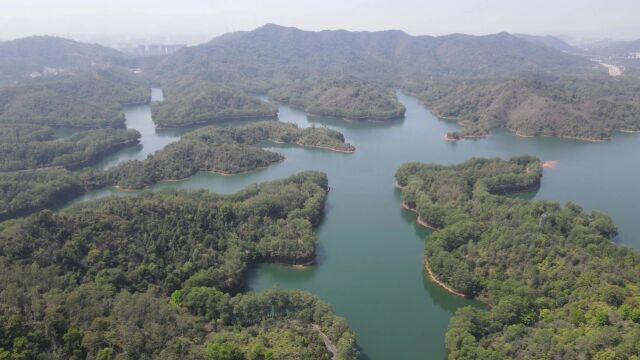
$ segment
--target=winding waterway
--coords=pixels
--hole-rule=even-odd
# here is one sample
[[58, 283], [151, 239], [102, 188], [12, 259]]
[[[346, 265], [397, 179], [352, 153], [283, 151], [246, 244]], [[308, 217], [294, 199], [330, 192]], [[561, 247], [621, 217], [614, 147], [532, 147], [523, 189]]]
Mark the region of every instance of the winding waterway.
[[[447, 144], [442, 138], [458, 126], [434, 117], [414, 98], [399, 93], [399, 99], [407, 108], [406, 119], [385, 123], [361, 122], [352, 123], [336, 119], [309, 118], [302, 112], [280, 105], [280, 120], [306, 126], [328, 126], [342, 132], [358, 148], [355, 154], [347, 154], [285, 146], [272, 147], [286, 156], [286, 161], [256, 172], [234, 176], [221, 176], [203, 172], [183, 181], [158, 184], [152, 188], [203, 188], [222, 193], [233, 193], [252, 183], [285, 177], [299, 171], [314, 169], [327, 172], [331, 188], [326, 207], [326, 216], [317, 231], [319, 243], [317, 264], [304, 270], [272, 265], [260, 265], [249, 274], [248, 286], [251, 291], [275, 286], [307, 290], [329, 302], [339, 314], [345, 317], [356, 332], [365, 360], [445, 358], [444, 337], [450, 317], [457, 308], [475, 303], [451, 295], [425, 279], [422, 271], [424, 239], [430, 232], [415, 225], [415, 215], [400, 209], [400, 193], [394, 189], [394, 173], [403, 162], [415, 160], [445, 164], [459, 163], [473, 156], [496, 157], [530, 154], [559, 162], [557, 168], [545, 170], [542, 188], [534, 197], [564, 202], [573, 201], [589, 209], [601, 210], [611, 214], [622, 232], [619, 241], [640, 249], [640, 223], [635, 219], [640, 209], [640, 192], [636, 189], [640, 174], [640, 135], [617, 134], [612, 141], [600, 144], [550, 138], [520, 138], [502, 130], [484, 139]], [[129, 159], [140, 159], [178, 138], [180, 132], [157, 132], [153, 126], [148, 106], [126, 108], [127, 126], [142, 132], [141, 146], [122, 151], [99, 165], [105, 167]], [[109, 195], [132, 195], [109, 188], [88, 193], [76, 202]]]

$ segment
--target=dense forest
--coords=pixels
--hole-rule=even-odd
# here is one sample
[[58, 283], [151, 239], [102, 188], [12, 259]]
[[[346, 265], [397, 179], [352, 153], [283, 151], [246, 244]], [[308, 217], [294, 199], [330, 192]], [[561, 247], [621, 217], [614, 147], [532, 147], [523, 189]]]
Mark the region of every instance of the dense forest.
[[176, 82], [168, 82], [163, 88], [165, 101], [152, 104], [153, 121], [160, 127], [177, 127], [201, 124], [207, 124], [231, 120], [244, 119], [265, 119], [277, 117], [277, 107], [273, 105], [247, 95], [240, 91], [223, 87], [208, 81], [198, 80], [183, 80]]
[[585, 359], [631, 359], [640, 357], [640, 254], [635, 250], [615, 244], [611, 239], [617, 231], [610, 218], [602, 213], [585, 211], [577, 205], [569, 203], [563, 207], [556, 203], [544, 201], [528, 201], [502, 195], [537, 188], [542, 174], [539, 159], [530, 157], [517, 157], [507, 161], [496, 159], [472, 159], [460, 165], [444, 166], [413, 163], [405, 164], [398, 170], [396, 178], [406, 204], [417, 211], [421, 221], [440, 230], [427, 237], [425, 254], [426, 264], [435, 277], [456, 291], [490, 304], [490, 311], [467, 308], [460, 309], [452, 319], [446, 337], [446, 345], [450, 359]]
[[503, 79], [499, 78], [466, 80], [449, 78], [429, 79], [413, 79], [406, 81], [404, 87], [414, 94], [438, 116], [459, 121], [462, 126], [458, 137], [472, 137], [485, 135], [493, 128], [504, 127], [522, 136], [551, 136], [577, 138], [591, 140], [602, 140], [609, 139], [614, 131], [640, 131], [640, 81], [632, 78], [615, 78], [607, 75], [574, 77], [562, 76], [544, 76], [531, 74], [518, 79], [510, 78]]
[[146, 82], [125, 71], [113, 69], [98, 69], [71, 75], [64, 75], [47, 78], [39, 78], [12, 85], [0, 87], [0, 124], [32, 124], [54, 126], [64, 126], [84, 128], [123, 127], [125, 119], [121, 109], [124, 105], [144, 103], [150, 102], [150, 90]]
[[136, 130], [112, 129], [101, 129], [79, 132], [63, 139], [40, 140], [45, 136], [50, 134], [46, 128], [38, 131], [29, 131], [20, 127], [0, 127], [0, 165], [0, 171], [10, 171], [51, 167], [63, 167], [69, 169], [76, 169], [87, 166], [97, 161], [107, 154], [112, 153], [120, 148], [137, 144], [140, 135]]
[[184, 192], [167, 191], [123, 198], [114, 197], [81, 204], [56, 214], [45, 210], [24, 219], [0, 223], [0, 310], [0, 357], [14, 359], [78, 359], [82, 358], [109, 359], [124, 358], [147, 359], [329, 359], [333, 356], [324, 345], [321, 332], [337, 346], [338, 359], [356, 359], [355, 337], [343, 319], [336, 317], [327, 305], [305, 293], [274, 290], [261, 293], [235, 294], [242, 286], [244, 273], [250, 264], [267, 261], [297, 264], [312, 261], [315, 253], [315, 237], [312, 228], [321, 218], [328, 187], [326, 175], [307, 171], [282, 180], [252, 186], [234, 195], [223, 196], [201, 191]]
[[284, 159], [282, 155], [260, 148], [259, 145], [267, 141], [320, 148], [343, 152], [352, 152], [356, 149], [346, 142], [341, 133], [325, 128], [314, 128], [300, 129], [296, 125], [271, 121], [264, 121], [241, 126], [224, 128], [206, 127], [186, 134], [178, 141], [169, 145], [142, 161], [130, 161], [104, 171], [99, 171], [83, 176], [88, 187], [101, 187], [107, 185], [113, 185], [127, 189], [138, 189], [162, 181], [184, 179], [202, 170], [224, 174], [234, 174], [249, 171], [268, 166]]
[[53, 207], [82, 194], [85, 192], [84, 186], [76, 176], [64, 169], [40, 170], [0, 173], [0, 221], [10, 218], [21, 216], [49, 207]]
[[343, 75], [397, 84], [400, 79], [424, 75], [441, 74], [468, 77], [508, 74], [535, 71], [563, 73], [580, 73], [592, 71], [592, 64], [586, 59], [575, 56], [504, 33], [481, 36], [458, 34], [437, 37], [427, 36], [411, 36], [401, 31], [351, 32], [342, 30], [314, 32], [268, 24], [252, 31], [232, 33], [220, 36], [202, 45], [185, 48], [148, 66], [146, 70], [158, 78], [180, 79], [187, 75], [209, 80], [252, 92], [265, 92], [280, 85], [286, 85], [294, 81], [316, 78], [339, 78]]
[[286, 103], [294, 107], [300, 108], [313, 115], [343, 118], [358, 120], [389, 120], [403, 117], [406, 109], [403, 105], [399, 103], [393, 91], [383, 88], [372, 83], [353, 78], [340, 79], [297, 82], [290, 85], [274, 89], [269, 92], [269, 96], [276, 101]]

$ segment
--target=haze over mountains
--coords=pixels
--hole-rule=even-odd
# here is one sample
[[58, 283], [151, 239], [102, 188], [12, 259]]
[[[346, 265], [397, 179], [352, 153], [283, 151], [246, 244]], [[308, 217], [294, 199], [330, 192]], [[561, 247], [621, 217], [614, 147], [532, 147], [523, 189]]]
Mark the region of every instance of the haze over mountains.
[[[269, 24], [252, 31], [231, 33], [217, 37], [205, 44], [187, 48], [161, 61], [155, 69], [159, 73], [207, 72], [212, 65], [233, 66], [237, 69], [243, 66], [257, 67], [256, 61], [260, 61], [261, 72], [266, 73], [286, 64], [285, 72], [290, 72], [293, 77], [296, 71], [337, 73], [341, 71], [364, 75], [383, 76], [378, 73], [391, 71], [395, 74], [410, 74], [419, 73], [469, 75], [515, 72], [533, 70], [561, 70], [586, 68], [590, 65], [587, 61], [560, 53], [546, 46], [538, 45], [506, 33], [483, 36], [473, 36], [458, 34], [437, 37], [425, 36], [412, 36], [400, 31], [365, 32], [331, 31], [312, 32]], [[45, 67], [56, 69], [65, 68], [77, 69], [90, 65], [99, 66], [109, 62], [119, 62], [129, 56], [115, 50], [97, 45], [91, 45], [53, 37], [31, 37], [0, 43], [3, 78], [25, 76], [40, 71]], [[295, 69], [304, 65], [305, 69]]]

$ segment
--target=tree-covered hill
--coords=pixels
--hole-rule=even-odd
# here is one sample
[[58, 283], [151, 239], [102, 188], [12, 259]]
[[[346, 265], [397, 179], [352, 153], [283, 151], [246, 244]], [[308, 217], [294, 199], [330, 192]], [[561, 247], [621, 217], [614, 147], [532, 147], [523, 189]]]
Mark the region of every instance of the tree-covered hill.
[[123, 105], [145, 103], [149, 102], [150, 92], [148, 85], [144, 80], [122, 71], [113, 69], [109, 70], [98, 70], [65, 76], [57, 76], [52, 78], [32, 80], [15, 85], [11, 85], [0, 87], [0, 123], [9, 124], [33, 124], [55, 126], [66, 126], [84, 128], [115, 127], [124, 127], [125, 119], [121, 109]]
[[610, 218], [602, 213], [585, 211], [577, 205], [570, 203], [564, 206], [547, 201], [530, 201], [498, 195], [537, 188], [542, 173], [539, 159], [519, 156], [508, 161], [496, 159], [472, 159], [460, 165], [444, 166], [413, 163], [403, 165], [398, 171], [396, 178], [406, 204], [416, 209], [421, 220], [439, 229], [426, 239], [425, 264], [436, 278], [454, 290], [492, 305], [488, 311], [469, 308], [459, 309], [452, 319], [446, 337], [449, 359], [632, 359], [640, 357], [640, 254], [635, 250], [615, 244], [611, 239], [617, 231]]
[[0, 221], [20, 216], [24, 216], [36, 211], [54, 207], [84, 193], [85, 189], [80, 180], [69, 171], [62, 169], [48, 169], [44, 170], [37, 170], [14, 172], [0, 172]]
[[[299, 129], [294, 125], [270, 121], [251, 124], [236, 128], [203, 128], [189, 134], [143, 161], [130, 161], [106, 170], [91, 170], [73, 173], [63, 169], [44, 169], [33, 171], [0, 172], [0, 221], [53, 207], [82, 194], [87, 190], [112, 185], [130, 189], [138, 189], [161, 181], [185, 178], [199, 171], [214, 171], [227, 174], [249, 171], [270, 165], [283, 159], [281, 155], [258, 147], [265, 142], [284, 143], [344, 152], [352, 152], [356, 149], [344, 140], [342, 134], [326, 128]], [[0, 125], [0, 139], [4, 139], [0, 148], [6, 147], [5, 166], [10, 168], [44, 166], [56, 166], [76, 168], [87, 165], [107, 152], [125, 144], [117, 141], [119, 136], [135, 142], [138, 134], [131, 130], [104, 129], [82, 132], [65, 139], [52, 139], [51, 129], [27, 126], [5, 131]], [[37, 141], [26, 141], [33, 137], [38, 137]]]
[[558, 39], [518, 36], [505, 33], [483, 36], [472, 36], [457, 34], [437, 37], [408, 35], [399, 31], [367, 32], [329, 31], [313, 32], [273, 25], [267, 25], [251, 31], [228, 34], [203, 45], [187, 48], [163, 59], [146, 70], [157, 78], [177, 81], [184, 76], [192, 76], [247, 91], [270, 92], [275, 99], [289, 100], [301, 108], [314, 104], [314, 109], [339, 116], [364, 114], [360, 110], [371, 108], [357, 106], [359, 99], [343, 100], [344, 91], [330, 91], [318, 83], [319, 91], [309, 90], [301, 84], [313, 79], [321, 81], [352, 76], [387, 86], [396, 86], [415, 94], [439, 114], [465, 121], [466, 126], [458, 136], [484, 136], [492, 128], [502, 126], [526, 136], [542, 135], [602, 140], [610, 137], [615, 130], [635, 131], [640, 128], [640, 122], [636, 117], [638, 78], [624, 75], [622, 79], [610, 78], [603, 67], [582, 56], [570, 54]]
[[141, 133], [131, 129], [99, 129], [80, 132], [63, 139], [54, 139], [43, 141], [0, 141], [0, 171], [11, 171], [51, 167], [63, 167], [69, 169], [76, 169], [84, 167], [96, 162], [104, 156], [122, 148], [137, 144]]
[[523, 136], [550, 136], [576, 138], [591, 140], [602, 140], [609, 139], [614, 131], [640, 131], [640, 82], [632, 78], [616, 78], [605, 75], [598, 75], [577, 77], [563, 76], [545, 76], [531, 74], [518, 79], [508, 78], [492, 78], [468, 80], [445, 78], [408, 80], [404, 85], [409, 91], [417, 96], [438, 116], [459, 121], [462, 126], [460, 136], [485, 136], [492, 128], [503, 127]]
[[389, 120], [403, 117], [406, 109], [398, 100], [392, 90], [383, 88], [372, 83], [353, 78], [335, 79], [299, 82], [269, 91], [269, 96], [273, 99], [304, 110], [308, 113], [321, 116], [327, 116], [359, 120]]
[[34, 36], [15, 40], [0, 42], [0, 84], [7, 84], [35, 77], [46, 77], [64, 74], [70, 74], [80, 71], [111, 66], [115, 62], [119, 62], [126, 58], [125, 54], [114, 49], [92, 44], [83, 43], [63, 38], [48, 36]]
[[165, 101], [152, 104], [153, 121], [160, 127], [177, 127], [212, 123], [240, 119], [268, 119], [277, 117], [277, 108], [273, 105], [250, 96], [240, 91], [220, 86], [208, 81], [196, 80], [192, 81], [184, 80], [176, 83], [168, 83], [163, 89]]
[[252, 186], [234, 195], [223, 196], [202, 191], [145, 193], [136, 197], [109, 198], [79, 205], [55, 214], [46, 210], [23, 219], [0, 224], [0, 317], [0, 355], [9, 358], [183, 359], [329, 359], [333, 356], [324, 345], [320, 331], [336, 345], [339, 359], [356, 359], [355, 337], [343, 319], [336, 317], [326, 304], [303, 292], [274, 290], [261, 293], [235, 294], [249, 265], [267, 261], [297, 264], [314, 260], [315, 238], [312, 228], [321, 218], [328, 188], [326, 175], [307, 171], [282, 180]]
[[356, 149], [346, 142], [341, 133], [325, 128], [314, 128], [300, 129], [294, 124], [289, 124], [272, 121], [264, 121], [238, 127], [220, 128], [208, 127], [197, 130], [188, 134], [142, 161], [129, 161], [102, 172], [85, 175], [85, 181], [89, 187], [101, 187], [108, 184], [127, 189], [139, 189], [161, 181], [183, 179], [201, 171], [207, 171], [225, 174], [234, 174], [249, 171], [268, 166], [283, 159], [282, 155], [260, 148], [261, 143], [270, 142], [293, 144], [301, 146], [312, 147], [344, 152], [352, 152]]
[[313, 32], [269, 24], [252, 31], [228, 34], [203, 45], [183, 49], [164, 59], [151, 71], [161, 77], [180, 77], [187, 74], [256, 91], [263, 91], [276, 84], [286, 84], [292, 80], [309, 78], [314, 76], [335, 77], [344, 74], [367, 78], [382, 79], [395, 81], [404, 76], [446, 74], [460, 76], [487, 76], [493, 74], [518, 73], [525, 71], [561, 71], [580, 72], [591, 68], [589, 60], [578, 57], [504, 33], [484, 36], [472, 36], [457, 34], [437, 37], [425, 36], [412, 36], [400, 31], [362, 32], [350, 32], [342, 30]]

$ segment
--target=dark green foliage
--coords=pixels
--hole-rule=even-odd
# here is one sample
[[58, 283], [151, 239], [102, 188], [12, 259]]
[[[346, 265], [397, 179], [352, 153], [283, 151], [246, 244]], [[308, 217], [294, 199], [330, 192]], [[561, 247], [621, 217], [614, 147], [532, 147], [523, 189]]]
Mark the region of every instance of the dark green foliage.
[[459, 121], [462, 126], [461, 137], [473, 137], [485, 135], [493, 128], [503, 127], [524, 136], [554, 136], [598, 140], [609, 139], [614, 131], [640, 131], [640, 82], [632, 78], [614, 78], [604, 74], [599, 76], [592, 76], [558, 76], [528, 75], [517, 78], [489, 78], [466, 80], [452, 78], [430, 79], [413, 79], [405, 82], [403, 86], [417, 96], [439, 116]]
[[[66, 138], [41, 141], [37, 141], [50, 134], [45, 129], [38, 133], [31, 132], [24, 136], [18, 134], [14, 139], [12, 135], [18, 133], [19, 126], [11, 136], [8, 131], [6, 136], [0, 140], [0, 171], [10, 171], [50, 167], [64, 167], [68, 169], [77, 169], [88, 165], [98, 160], [103, 156], [124, 147], [137, 144], [140, 134], [135, 130], [111, 129], [102, 129], [80, 132]], [[37, 137], [36, 141], [29, 141], [33, 136]], [[37, 135], [41, 133], [46, 135]]]
[[269, 96], [277, 101], [287, 103], [294, 107], [301, 108], [312, 115], [327, 116], [360, 120], [389, 120], [403, 117], [406, 109], [403, 105], [398, 102], [396, 96], [391, 90], [385, 89], [374, 84], [354, 78], [326, 80], [299, 82], [270, 91]]
[[225, 174], [234, 174], [249, 171], [268, 166], [284, 159], [280, 154], [262, 149], [259, 145], [268, 141], [329, 149], [337, 151], [352, 152], [355, 147], [345, 143], [342, 134], [326, 128], [316, 128], [300, 129], [294, 124], [287, 124], [274, 121], [265, 121], [237, 127], [223, 128], [208, 127], [197, 130], [184, 136], [177, 142], [171, 144], [142, 161], [131, 161], [121, 164], [106, 171], [95, 173], [85, 176], [88, 187], [100, 187], [108, 184], [130, 189], [138, 189], [161, 181], [187, 178], [199, 171], [207, 171]]
[[125, 119], [121, 109], [122, 105], [145, 103], [149, 101], [149, 90], [146, 83], [132, 74], [115, 69], [99, 70], [71, 75], [32, 80], [21, 84], [0, 87], [0, 123], [7, 124], [33, 124], [53, 126], [67, 126], [85, 128], [112, 127], [123, 127]]
[[164, 102], [157, 102], [152, 104], [153, 121], [161, 127], [177, 127], [201, 124], [206, 124], [238, 119], [264, 119], [277, 117], [277, 108], [273, 105], [247, 95], [239, 91], [219, 86], [211, 82], [199, 80], [191, 81], [183, 80], [177, 83], [169, 83], [163, 87], [165, 98]]
[[488, 312], [469, 308], [459, 310], [453, 318], [447, 333], [446, 342], [449, 359], [541, 359], [582, 359], [627, 359], [640, 357], [640, 318], [634, 314], [640, 314], [640, 254], [629, 248], [616, 245], [609, 239], [617, 233], [610, 218], [598, 212], [587, 213], [575, 204], [560, 205], [543, 201], [529, 201], [498, 195], [537, 188], [541, 175], [539, 159], [521, 156], [508, 161], [474, 159], [457, 166], [424, 165], [415, 163], [402, 165], [396, 176], [406, 202], [416, 207], [421, 217], [431, 223], [429, 206], [440, 207], [443, 220], [437, 224], [442, 229], [428, 236], [425, 255], [433, 272], [439, 279], [455, 289], [492, 305]]
[[[311, 352], [314, 358], [327, 358], [327, 350], [319, 346], [322, 342], [310, 324], [318, 324], [336, 344], [351, 344], [340, 351], [344, 354], [353, 354], [355, 347], [352, 334], [341, 319], [335, 317], [327, 305], [305, 293], [277, 291], [233, 296], [227, 293], [241, 288], [243, 276], [249, 264], [264, 261], [279, 261], [294, 264], [313, 260], [316, 242], [311, 226], [319, 221], [328, 189], [326, 175], [315, 172], [306, 172], [278, 181], [251, 186], [238, 194], [223, 196], [202, 191], [145, 193], [137, 197], [111, 198], [81, 204], [56, 214], [46, 210], [24, 219], [0, 224], [0, 342], [0, 354], [16, 354], [28, 359], [43, 357], [58, 359], [76, 358], [197, 359], [218, 354], [247, 358], [253, 353], [264, 354], [269, 351], [295, 358], [295, 354]], [[228, 336], [234, 337], [222, 346], [220, 339]], [[293, 335], [301, 341], [288, 341]]]
[[79, 181], [70, 172], [60, 169], [52, 169], [48, 170], [42, 170], [26, 171], [6, 173], [0, 173], [0, 221], [10, 218], [31, 213], [47, 207], [50, 207], [72, 198], [81, 194], [85, 191]]

